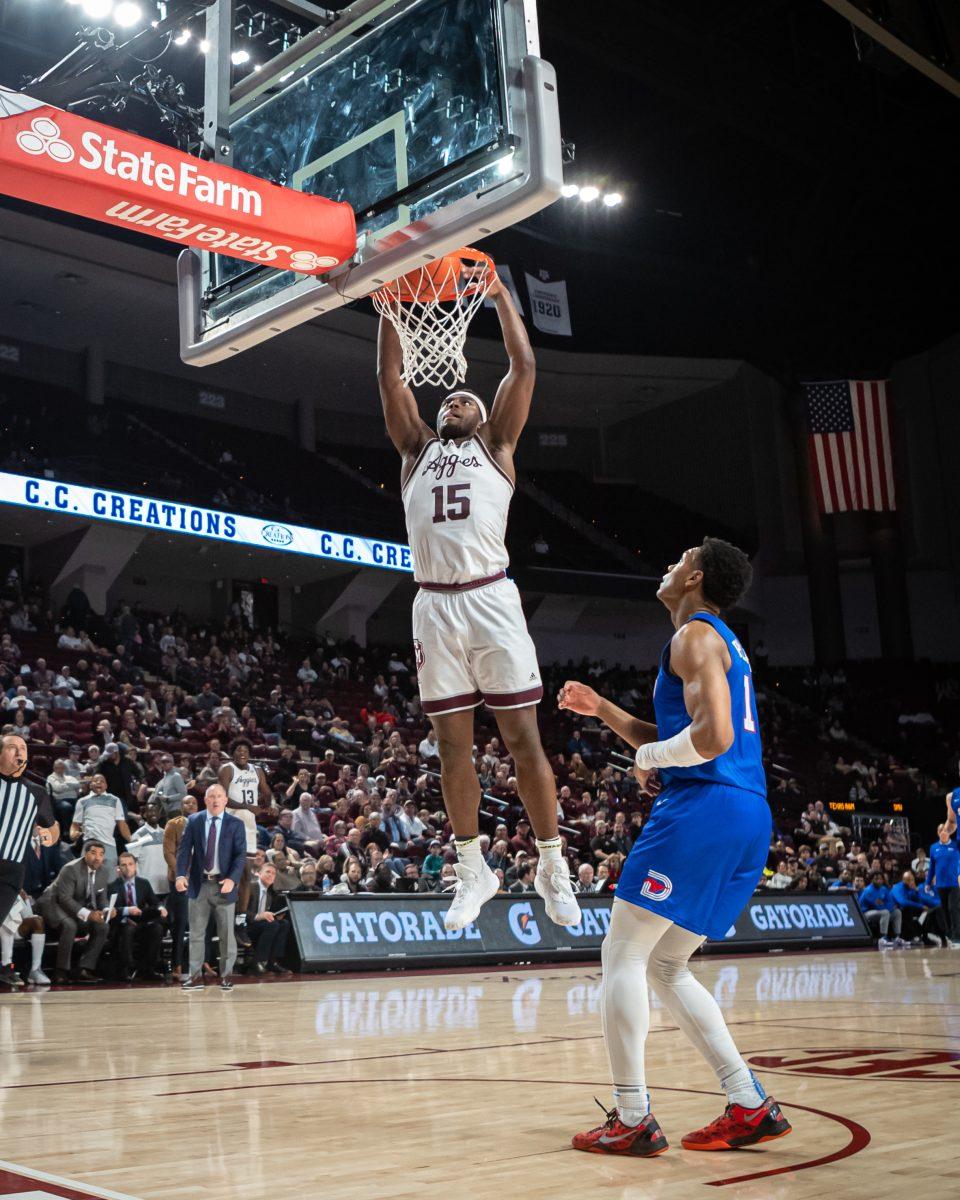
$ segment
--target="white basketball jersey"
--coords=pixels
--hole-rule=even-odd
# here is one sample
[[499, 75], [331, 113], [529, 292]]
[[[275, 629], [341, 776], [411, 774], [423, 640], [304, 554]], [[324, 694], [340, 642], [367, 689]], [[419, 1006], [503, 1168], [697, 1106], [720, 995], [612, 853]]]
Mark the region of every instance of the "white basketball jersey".
[[504, 541], [513, 484], [478, 436], [473, 436], [459, 444], [432, 439], [422, 450], [403, 485], [402, 494], [415, 579], [419, 582], [450, 584], [464, 583], [494, 575], [507, 568], [509, 560]]
[[233, 774], [232, 780], [227, 790], [228, 799], [245, 807], [257, 807], [259, 803], [259, 778], [257, 770], [250, 766], [241, 770], [236, 763], [230, 762], [230, 766]]

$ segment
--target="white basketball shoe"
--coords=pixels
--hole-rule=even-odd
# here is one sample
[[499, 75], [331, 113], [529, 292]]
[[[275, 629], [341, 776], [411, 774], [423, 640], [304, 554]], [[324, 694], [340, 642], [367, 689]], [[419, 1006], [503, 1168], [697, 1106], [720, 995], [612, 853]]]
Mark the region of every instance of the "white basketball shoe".
[[459, 862], [453, 867], [458, 879], [451, 905], [443, 919], [445, 928], [449, 931], [460, 930], [476, 920], [483, 905], [499, 891], [499, 879], [481, 859], [481, 867], [477, 871], [463, 862]]
[[564, 927], [579, 924], [582, 918], [581, 910], [573, 892], [568, 867], [565, 861], [547, 862], [541, 859], [535, 876], [534, 885], [536, 891], [544, 901], [547, 916], [555, 923]]

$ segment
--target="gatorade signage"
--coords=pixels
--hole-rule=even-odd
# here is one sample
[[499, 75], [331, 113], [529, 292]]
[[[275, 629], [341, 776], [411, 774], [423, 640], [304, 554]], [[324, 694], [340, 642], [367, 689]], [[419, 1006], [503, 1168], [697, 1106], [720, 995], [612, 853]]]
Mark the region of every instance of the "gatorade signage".
[[[332, 896], [289, 894], [291, 917], [305, 971], [373, 966], [407, 960], [413, 965], [442, 960], [475, 963], [535, 960], [596, 959], [609, 927], [612, 895], [579, 895], [583, 918], [580, 925], [562, 928], [547, 918], [541, 898], [533, 893], [498, 895], [484, 906], [477, 921], [460, 931], [446, 932], [441, 921], [452, 897], [432, 894]], [[868, 944], [870, 936], [852, 893], [782, 899], [756, 896], [723, 940], [707, 943], [705, 949], [781, 949], [792, 945], [828, 942], [843, 945]]]
[[175, 149], [46, 104], [0, 86], [0, 193], [186, 245], [231, 256], [248, 262], [306, 274], [321, 274], [350, 259], [356, 251], [355, 217], [349, 205], [298, 192], [217, 163], [204, 161]]

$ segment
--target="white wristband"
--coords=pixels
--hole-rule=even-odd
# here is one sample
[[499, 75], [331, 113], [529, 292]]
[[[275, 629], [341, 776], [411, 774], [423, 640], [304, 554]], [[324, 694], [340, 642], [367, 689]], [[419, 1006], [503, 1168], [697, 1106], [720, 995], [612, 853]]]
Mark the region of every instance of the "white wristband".
[[643, 770], [676, 767], [689, 767], [703, 764], [711, 760], [700, 755], [694, 747], [692, 741], [691, 726], [688, 726], [678, 734], [668, 739], [642, 745], [636, 751], [635, 762], [637, 767]]

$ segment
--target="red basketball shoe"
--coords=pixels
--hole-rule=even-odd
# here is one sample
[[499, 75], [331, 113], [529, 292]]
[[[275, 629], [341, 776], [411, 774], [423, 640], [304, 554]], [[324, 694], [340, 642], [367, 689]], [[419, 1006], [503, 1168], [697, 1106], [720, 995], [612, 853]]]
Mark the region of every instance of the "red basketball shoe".
[[[606, 1120], [602, 1125], [574, 1136], [571, 1143], [574, 1149], [593, 1153], [627, 1155], [643, 1157], [654, 1157], [668, 1150], [668, 1143], [661, 1129], [652, 1114], [648, 1114], [638, 1126], [625, 1125], [619, 1118], [616, 1107], [606, 1112]], [[597, 1101], [602, 1110], [603, 1105]]]
[[736, 1104], [728, 1104], [723, 1114], [705, 1127], [684, 1136], [681, 1141], [683, 1147], [690, 1150], [709, 1151], [732, 1150], [780, 1138], [790, 1133], [792, 1128], [773, 1098], [768, 1097], [760, 1107], [748, 1109]]

